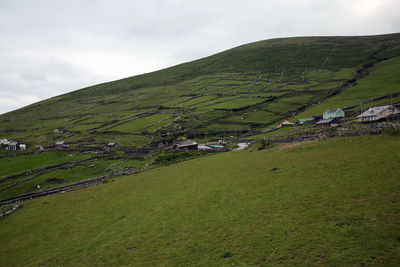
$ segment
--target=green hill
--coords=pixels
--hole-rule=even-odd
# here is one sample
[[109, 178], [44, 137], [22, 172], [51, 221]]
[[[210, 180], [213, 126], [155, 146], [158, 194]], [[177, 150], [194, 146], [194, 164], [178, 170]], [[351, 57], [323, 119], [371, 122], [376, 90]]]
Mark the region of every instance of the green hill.
[[61, 195], [55, 195], [26, 202], [25, 206], [10, 216], [0, 220], [0, 266], [30, 266], [43, 265], [92, 266], [128, 265], [137, 266], [182, 265], [218, 266], [225, 265], [264, 265], [395, 266], [400, 260], [399, 196], [400, 158], [400, 143], [397, 136], [381, 135], [330, 139], [322, 142], [315, 142], [284, 150], [277, 149], [249, 152], [229, 152], [192, 160], [118, 179], [109, 183]]
[[[266, 40], [237, 47], [206, 58], [186, 63], [155, 72], [85, 88], [74, 92], [48, 99], [10, 113], [0, 115], [0, 138], [12, 139], [28, 145], [28, 151], [10, 152], [0, 148], [0, 200], [23, 194], [56, 187], [99, 176], [135, 171], [149, 168], [157, 154], [163, 154], [163, 149], [158, 147], [160, 141], [169, 145], [182, 138], [195, 139], [199, 142], [223, 140], [231, 147], [240, 140], [261, 138], [288, 131], [285, 129], [266, 134], [262, 132], [275, 126], [278, 121], [285, 119], [292, 120], [321, 114], [325, 109], [342, 107], [346, 110], [346, 119], [351, 121], [359, 113], [361, 102], [363, 108], [375, 105], [400, 102], [400, 34], [385, 35], [357, 37], [303, 37]], [[68, 149], [61, 150], [54, 149], [55, 141], [65, 140], [69, 145]], [[34, 154], [37, 145], [45, 147], [44, 154]], [[118, 144], [112, 150], [104, 148], [109, 141]], [[148, 153], [141, 152], [143, 147]]]
[[[333, 266], [364, 265], [393, 266], [400, 261], [399, 194], [400, 146], [398, 130], [385, 125], [385, 130], [358, 124], [355, 119], [361, 108], [388, 103], [400, 104], [400, 34], [357, 37], [302, 37], [266, 40], [237, 47], [212, 56], [151, 73], [93, 86], [48, 99], [0, 116], [0, 137], [28, 144], [28, 151], [7, 151], [0, 148], [0, 201], [26, 193], [58, 189], [95, 177], [106, 177], [100, 185], [71, 192], [24, 201], [24, 207], [0, 220], [0, 266], [67, 265], [92, 265], [99, 266], [122, 265], [147, 266], [162, 265], [241, 266], [264, 265], [328, 265]], [[380, 134], [319, 140], [339, 135], [339, 128], [287, 127], [271, 131], [279, 120], [301, 118], [319, 115], [327, 109], [340, 107], [347, 111], [342, 126], [350, 136], [358, 131]], [[242, 140], [252, 140], [256, 143], [246, 151], [235, 151], [224, 153], [191, 152], [171, 153], [162, 146], [184, 138], [195, 138], [199, 143], [223, 139], [227, 147], [232, 148]], [[312, 136], [313, 141], [285, 144], [275, 142], [303, 137]], [[65, 140], [69, 147], [54, 148], [55, 141]], [[1, 212], [11, 207], [2, 205]], [[114, 141], [117, 146], [105, 146]]]
[[[303, 37], [266, 40], [237, 47], [209, 57], [150, 73], [94, 86], [39, 102], [30, 106], [0, 116], [0, 138], [14, 138], [32, 145], [39, 144], [47, 146], [59, 138], [74, 143], [89, 139], [94, 144], [103, 144], [107, 142], [116, 142], [121, 145], [140, 147], [155, 144], [164, 140], [171, 141], [184, 136], [188, 138], [219, 139], [223, 137], [240, 135], [248, 132], [267, 128], [281, 120], [308, 110], [307, 115], [318, 115], [326, 108], [351, 106], [372, 101], [376, 97], [400, 92], [399, 79], [400, 34], [357, 37]], [[64, 134], [58, 136], [53, 133], [55, 129], [62, 130]], [[374, 83], [370, 83], [370, 74], [374, 75]], [[318, 103], [322, 105], [308, 109]]]

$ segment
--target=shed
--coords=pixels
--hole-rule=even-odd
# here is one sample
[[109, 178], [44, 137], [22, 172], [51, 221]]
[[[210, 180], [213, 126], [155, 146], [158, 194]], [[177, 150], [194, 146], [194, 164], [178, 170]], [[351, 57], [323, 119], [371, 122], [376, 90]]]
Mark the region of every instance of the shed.
[[278, 128], [288, 126], [294, 126], [294, 123], [292, 123], [287, 120], [282, 120], [284, 121], [279, 122], [277, 126]]
[[331, 118], [333, 119], [328, 119], [324, 120], [324, 119], [317, 122], [315, 125], [321, 127], [327, 127], [336, 126], [340, 125], [340, 123], [338, 119], [336, 118]]
[[216, 149], [221, 149], [225, 147], [221, 145], [220, 145], [210, 145], [210, 147]]
[[6, 139], [0, 139], [0, 146], [8, 146], [8, 145], [10, 142]]
[[186, 151], [191, 150], [196, 150], [198, 149], [198, 145], [197, 142], [190, 140], [182, 140], [184, 141], [179, 141], [175, 143], [174, 142], [173, 149]]
[[307, 124], [311, 124], [314, 120], [312, 117], [310, 118], [301, 118], [296, 121], [296, 124], [301, 125]]
[[17, 142], [12, 141], [10, 142], [9, 142], [8, 146], [8, 150], [18, 150], [19, 148], [19, 143]]
[[209, 146], [203, 145], [198, 145], [198, 150], [203, 150], [203, 151], [207, 150], [211, 150], [213, 149]]
[[337, 109], [330, 109], [326, 110], [323, 114], [323, 120], [331, 119], [334, 118], [338, 118], [345, 117], [345, 115], [344, 111], [340, 108], [335, 108]]
[[58, 141], [55, 143], [55, 147], [57, 148], [61, 148], [68, 147], [68, 146], [65, 141]]
[[115, 147], [116, 143], [115, 142], [111, 142], [107, 144], [107, 147], [111, 147], [109, 148]]
[[20, 150], [26, 150], [26, 144], [20, 144], [19, 147]]
[[372, 107], [367, 110], [361, 114], [357, 116], [359, 122], [365, 122], [374, 121], [378, 120], [383, 119], [391, 115], [400, 114], [400, 109], [392, 105], [384, 105], [386, 106], [382, 106]]

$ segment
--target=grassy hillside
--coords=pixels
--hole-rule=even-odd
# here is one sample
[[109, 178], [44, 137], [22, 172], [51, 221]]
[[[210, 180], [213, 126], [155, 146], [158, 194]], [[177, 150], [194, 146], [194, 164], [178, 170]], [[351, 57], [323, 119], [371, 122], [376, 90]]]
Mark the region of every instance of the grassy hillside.
[[147, 266], [152, 265], [289, 265], [367, 265], [394, 266], [400, 261], [400, 207], [399, 203], [400, 147], [398, 136], [381, 135], [331, 139], [282, 150], [278, 149], [249, 152], [231, 152], [192, 160], [119, 179], [107, 184], [61, 195], [55, 195], [26, 202], [24, 207], [11, 216], [0, 220], [0, 266], [56, 265], [94, 265], [98, 266], [121, 265]]
[[[357, 37], [307, 37], [272, 39], [244, 45], [201, 59], [154, 72], [94, 86], [42, 101], [16, 111], [0, 115], [0, 138], [12, 139], [28, 145], [28, 151], [14, 152], [0, 150], [0, 166], [4, 167], [0, 175], [0, 200], [20, 194], [51, 188], [102, 175], [111, 175], [125, 170], [146, 168], [157, 154], [163, 151], [157, 147], [160, 142], [171, 144], [180, 138], [195, 139], [199, 142], [222, 140], [234, 143], [241, 139], [269, 137], [287, 130], [282, 130], [269, 133], [261, 132], [275, 126], [278, 121], [285, 119], [291, 120], [320, 114], [328, 108], [346, 108], [346, 119], [350, 120], [360, 113], [360, 109], [379, 104], [400, 103], [400, 34]], [[53, 144], [60, 139], [65, 141], [71, 146], [60, 154], [54, 153]], [[99, 158], [81, 163], [67, 164], [68, 159], [95, 157]], [[32, 155], [38, 145], [45, 148], [45, 155]], [[105, 149], [108, 142], [118, 143], [114, 149]], [[64, 163], [61, 167], [41, 170], [57, 163]], [[149, 153], [139, 152], [144, 146]], [[15, 178], [9, 176], [23, 173]]]
[[[327, 108], [359, 104], [360, 101], [369, 102], [376, 97], [400, 92], [398, 85], [400, 48], [400, 34], [357, 37], [303, 37], [266, 40], [237, 47], [206, 58], [186, 63], [151, 73], [89, 87], [71, 93], [48, 99], [19, 110], [0, 116], [0, 138], [14, 138], [31, 146], [38, 144], [47, 146], [60, 139], [75, 143], [90, 139], [93, 144], [103, 144], [107, 142], [116, 142], [121, 145], [139, 147], [156, 144], [160, 141], [171, 141], [181, 137], [209, 139], [218, 139], [266, 128], [281, 120], [306, 111], [305, 115], [317, 115]], [[63, 130], [62, 134], [53, 134], [54, 129]]]

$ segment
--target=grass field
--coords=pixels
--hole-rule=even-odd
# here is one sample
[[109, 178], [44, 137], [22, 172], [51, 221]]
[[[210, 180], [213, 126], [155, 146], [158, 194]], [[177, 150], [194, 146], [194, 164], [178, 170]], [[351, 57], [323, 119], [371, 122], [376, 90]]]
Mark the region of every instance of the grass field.
[[[275, 143], [262, 150], [262, 140], [246, 150], [215, 154], [185, 153], [165, 153], [158, 142], [172, 143], [183, 138], [204, 142], [224, 139], [228, 147], [234, 147], [239, 139], [276, 139], [336, 131], [304, 127], [286, 127], [270, 132], [243, 138], [247, 134], [274, 127], [279, 120], [317, 116], [329, 108], [346, 108], [346, 120], [353, 120], [362, 108], [400, 102], [400, 34], [362, 37], [309, 37], [273, 39], [243, 45], [211, 56], [151, 73], [93, 86], [48, 99], [0, 116], [0, 137], [15, 140], [28, 145], [28, 151], [0, 151], [0, 199], [68, 184], [102, 175], [111, 175], [104, 184], [67, 193], [25, 201], [24, 207], [0, 221], [0, 266], [112, 266], [116, 265], [151, 266], [274, 266], [278, 265], [379, 266], [397, 266], [400, 261], [400, 136], [393, 130], [377, 136], [341, 137], [316, 142], [281, 144]], [[71, 143], [70, 152], [45, 152], [26, 155], [41, 145], [48, 149], [59, 139]], [[132, 173], [132, 168], [145, 171], [133, 175], [117, 177], [121, 172]], [[62, 167], [45, 170], [40, 168], [63, 163]], [[71, 162], [95, 157], [78, 165]], [[24, 173], [24, 175], [4, 180], [9, 175]], [[108, 142], [116, 143], [115, 148], [105, 148]]]
[[0, 160], [0, 179], [11, 175], [16, 174], [32, 169], [39, 168], [60, 163], [63, 162], [67, 162], [81, 160], [89, 157], [89, 155], [81, 155], [73, 154], [62, 152], [47, 152], [45, 153], [36, 154], [30, 155], [23, 155], [15, 157], [7, 158]]
[[[313, 106], [298, 116], [299, 117], [306, 117], [319, 114], [330, 108], [344, 107], [359, 104], [362, 102], [367, 102], [379, 96], [397, 93], [400, 93], [400, 56], [392, 59], [378, 63], [372, 70], [369, 76], [361, 80], [354, 86], [346, 89], [343, 93], [328, 99], [322, 103]], [[390, 103], [390, 100], [386, 100], [386, 104]]]
[[85, 266], [133, 265], [137, 266], [172, 265], [233, 266], [270, 265], [391, 266], [397, 265], [400, 259], [399, 227], [400, 219], [399, 191], [400, 187], [400, 144], [398, 136], [381, 135], [331, 139], [282, 150], [277, 149], [252, 152], [232, 152], [200, 158], [126, 177], [121, 177], [110, 183], [61, 195], [55, 195], [26, 202], [24, 207], [5, 219], [0, 220], [0, 266], [66, 265]]

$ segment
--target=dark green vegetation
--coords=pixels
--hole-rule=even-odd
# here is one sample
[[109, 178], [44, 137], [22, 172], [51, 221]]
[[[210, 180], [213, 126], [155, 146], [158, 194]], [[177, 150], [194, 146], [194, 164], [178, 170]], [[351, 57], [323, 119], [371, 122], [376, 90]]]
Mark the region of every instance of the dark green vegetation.
[[55, 195], [26, 202], [24, 207], [0, 221], [0, 266], [51, 265], [94, 265], [99, 266], [122, 265], [148, 266], [163, 265], [200, 265], [204, 266], [225, 265], [322, 265], [341, 266], [368, 265], [395, 266], [400, 260], [400, 198], [400, 144], [398, 136], [381, 135], [331, 139], [282, 150], [277, 148], [251, 152], [230, 152], [199, 158], [152, 170], [116, 180], [110, 183], [61, 195]]
[[[358, 105], [362, 100], [366, 106], [377, 97], [386, 96], [382, 101], [388, 103], [390, 94], [399, 93], [400, 61], [400, 34], [360, 37], [312, 37], [277, 39], [262, 41], [241, 46], [212, 56], [159, 71], [90, 87], [40, 102], [19, 110], [0, 116], [0, 138], [13, 138], [24, 142], [31, 146], [38, 144], [48, 146], [58, 140], [65, 140], [73, 144], [88, 142], [94, 145], [102, 145], [107, 142], [116, 142], [120, 145], [140, 147], [155, 144], [162, 140], [171, 141], [181, 137], [206, 139], [219, 139], [239, 136], [250, 131], [269, 127], [278, 121], [292, 116], [293, 112], [299, 114], [304, 111], [304, 116], [317, 115], [327, 108]], [[56, 128], [63, 133], [53, 133]]]

